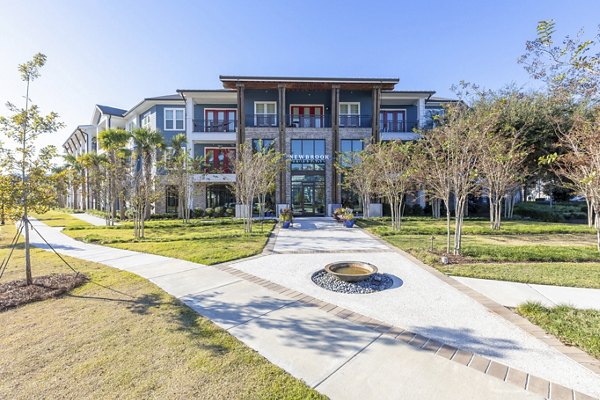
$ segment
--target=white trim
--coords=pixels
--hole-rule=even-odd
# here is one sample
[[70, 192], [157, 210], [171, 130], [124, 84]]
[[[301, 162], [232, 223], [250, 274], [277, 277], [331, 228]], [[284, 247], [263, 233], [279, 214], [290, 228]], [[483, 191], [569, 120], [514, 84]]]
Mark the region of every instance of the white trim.
[[[267, 105], [270, 104], [274, 105], [275, 113], [262, 113], [259, 115], [264, 115], [266, 116], [271, 115], [275, 115], [275, 120], [274, 118], [275, 123], [270, 126], [277, 126], [278, 122], [277, 103], [277, 101], [255, 101], [254, 104], [254, 124], [255, 128], [258, 125], [257, 120], [257, 116], [258, 114], [256, 110], [257, 108], [257, 104], [263, 104]], [[266, 111], [266, 106], [265, 109]]]
[[[355, 115], [358, 116], [358, 127], [360, 127], [361, 123], [360, 119], [361, 121], [360, 114], [361, 116], [360, 106], [360, 102], [339, 102], [338, 106], [338, 110], [339, 126], [341, 127], [345, 127], [345, 125], [342, 125], [341, 120], [342, 115], [347, 116], [351, 116]], [[343, 114], [341, 112], [341, 106], [344, 105], [349, 105], [348, 110], [350, 110], [350, 106], [353, 105], [358, 105], [358, 113], [356, 114], [347, 113]]]
[[[163, 125], [165, 131], [185, 131], [186, 122], [185, 119], [186, 114], [185, 109], [185, 108], [180, 107], [172, 108], [174, 107], [170, 107], [168, 108], [164, 108], [163, 111]], [[172, 111], [173, 113], [173, 128], [169, 129], [165, 126], [167, 126], [167, 119], [166, 115], [167, 111]], [[178, 120], [176, 116], [177, 115], [177, 111], [182, 111], [183, 113], [183, 117], [182, 119], [183, 123], [183, 127], [181, 128], [177, 128], [177, 122]]]
[[[140, 125], [143, 129], [151, 129], [151, 115], [154, 113], [152, 112], [148, 112], [141, 118]], [[148, 119], [147, 120], [147, 121], [144, 120]]]

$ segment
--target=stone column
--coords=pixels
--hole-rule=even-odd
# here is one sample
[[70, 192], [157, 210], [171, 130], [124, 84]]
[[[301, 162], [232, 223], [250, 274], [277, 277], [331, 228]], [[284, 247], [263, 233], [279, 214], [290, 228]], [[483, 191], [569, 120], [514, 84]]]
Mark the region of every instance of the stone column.
[[381, 92], [381, 88], [377, 86], [372, 89], [372, 141], [376, 143], [380, 141], [380, 120], [379, 113], [380, 115]]
[[[339, 143], [340, 139], [339, 130], [339, 97], [340, 85], [332, 85], [332, 98], [331, 111], [332, 133], [332, 146], [331, 144], [333, 158], [331, 163], [333, 168], [336, 156], [339, 151]], [[336, 204], [340, 202], [339, 187], [338, 188], [339, 175], [336, 170], [332, 170], [331, 189], [332, 198], [331, 199], [331, 203]]]
[[239, 145], [243, 144], [245, 140], [245, 99], [244, 88], [245, 88], [243, 83], [236, 84], [237, 90], [237, 103], [238, 119], [238, 123], [236, 143], [237, 154], [239, 154]]
[[[279, 124], [278, 147], [278, 151], [283, 154], [286, 154], [286, 88], [284, 84], [280, 84], [278, 87], [278, 120]], [[279, 199], [275, 201], [278, 203], [286, 203], [286, 169], [280, 173], [279, 179], [278, 194]]]

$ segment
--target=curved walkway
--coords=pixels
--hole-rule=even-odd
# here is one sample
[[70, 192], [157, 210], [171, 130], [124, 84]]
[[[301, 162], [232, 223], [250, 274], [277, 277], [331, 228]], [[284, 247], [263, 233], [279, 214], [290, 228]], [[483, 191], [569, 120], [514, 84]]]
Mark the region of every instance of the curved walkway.
[[[327, 220], [300, 220], [297, 228], [280, 232], [273, 247], [275, 254], [243, 260], [220, 268], [208, 267], [177, 259], [81, 243], [37, 221], [32, 221], [48, 241], [61, 253], [126, 270], [147, 278], [216, 323], [275, 363], [332, 398], [387, 398], [454, 399], [589, 398], [579, 393], [573, 394], [567, 387], [598, 397], [600, 393], [600, 377], [571, 359], [498, 316], [492, 314], [484, 307], [359, 229], [346, 230]], [[374, 262], [385, 272], [396, 276], [395, 289], [375, 294], [350, 296], [327, 292], [308, 283], [309, 275], [328, 261], [350, 258]], [[34, 234], [33, 243], [43, 249], [46, 245]], [[356, 242], [361, 244], [358, 252], [354, 252]], [[415, 334], [397, 327], [407, 328]]]

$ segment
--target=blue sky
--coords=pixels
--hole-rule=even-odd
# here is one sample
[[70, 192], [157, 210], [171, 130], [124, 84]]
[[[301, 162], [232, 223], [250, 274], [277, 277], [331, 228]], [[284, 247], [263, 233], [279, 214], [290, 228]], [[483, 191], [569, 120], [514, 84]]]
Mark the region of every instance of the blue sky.
[[95, 103], [128, 108], [145, 97], [174, 93], [177, 88], [220, 88], [219, 74], [367, 77], [400, 77], [399, 89], [433, 89], [443, 96], [451, 96], [450, 85], [465, 79], [493, 89], [512, 82], [528, 87], [535, 87], [516, 60], [523, 53], [526, 40], [534, 38], [537, 21], [552, 18], [557, 21], [557, 35], [574, 34], [582, 27], [591, 38], [600, 22], [600, 4], [598, 0], [573, 2], [521, 0], [517, 1], [312, 1], [295, 2], [281, 1], [130, 1], [2, 0], [0, 18], [0, 102], [23, 102], [24, 85], [18, 78], [17, 66], [39, 51], [49, 56], [42, 77], [33, 84], [31, 98], [45, 111], [57, 111], [67, 128], [40, 141], [41, 145], [51, 143], [60, 146], [76, 125], [89, 123]]

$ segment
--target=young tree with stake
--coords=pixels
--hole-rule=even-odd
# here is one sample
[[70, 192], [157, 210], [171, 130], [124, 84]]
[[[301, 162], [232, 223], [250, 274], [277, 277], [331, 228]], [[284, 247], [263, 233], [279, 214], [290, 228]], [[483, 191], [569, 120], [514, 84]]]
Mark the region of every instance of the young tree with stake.
[[30, 236], [28, 215], [30, 210], [45, 210], [48, 201], [53, 200], [48, 198], [48, 184], [44, 178], [51, 165], [51, 159], [56, 153], [56, 149], [52, 146], [42, 149], [37, 156], [34, 142], [40, 135], [56, 131], [64, 125], [58, 121], [58, 113], [52, 112], [44, 116], [36, 105], [31, 104], [29, 96], [31, 82], [40, 77], [40, 70], [46, 62], [46, 56], [40, 52], [29, 61], [18, 66], [22, 81], [26, 82], [25, 107], [21, 109], [8, 101], [7, 106], [12, 115], [8, 117], [0, 117], [0, 131], [18, 145], [15, 149], [14, 165], [20, 173], [21, 181], [15, 191], [15, 195], [19, 198], [18, 207], [23, 228], [25, 241], [25, 266], [26, 282], [29, 286], [32, 282], [30, 251]]

